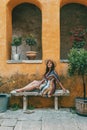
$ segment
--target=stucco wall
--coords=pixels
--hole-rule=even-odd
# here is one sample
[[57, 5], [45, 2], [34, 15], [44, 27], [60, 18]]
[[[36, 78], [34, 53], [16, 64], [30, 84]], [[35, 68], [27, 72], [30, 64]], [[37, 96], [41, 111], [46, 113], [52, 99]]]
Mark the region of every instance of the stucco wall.
[[[60, 74], [58, 75], [63, 75], [66, 77], [67, 71], [67, 67], [68, 67], [67, 63], [64, 63], [60, 62], [60, 7], [68, 3], [72, 3], [74, 2], [82, 4], [87, 5], [87, 1], [85, 0], [44, 0], [10, 0], [4, 1], [6, 0], [0, 0], [0, 74], [4, 76], [9, 76], [15, 73], [15, 72], [24, 73], [24, 74], [29, 73], [30, 75], [33, 74], [40, 73], [41, 75], [44, 73], [45, 67], [44, 60], [50, 58], [55, 60], [57, 64], [56, 69], [56, 71]], [[38, 62], [31, 64], [33, 63], [15, 63], [17, 64], [11, 63], [7, 63], [7, 60], [10, 60], [11, 56], [11, 48], [10, 44], [12, 37], [12, 10], [18, 5], [25, 2], [28, 2], [36, 5], [41, 10], [42, 14], [42, 59], [41, 63], [36, 63]], [[69, 107], [74, 105], [74, 97], [78, 94], [78, 90], [81, 95], [82, 88], [81, 91], [79, 90], [81, 86], [81, 85], [79, 86], [78, 82], [75, 84], [72, 85], [76, 86], [77, 84], [77, 89], [74, 88], [76, 87], [71, 87], [71, 85], [73, 82], [73, 80], [66, 78], [66, 81], [65, 79], [63, 83], [65, 87], [66, 88], [70, 88], [71, 92], [71, 93], [70, 97], [65, 97], [60, 99], [61, 105], [61, 106], [65, 107]], [[53, 106], [53, 104], [52, 99], [47, 99], [50, 100], [48, 104], [45, 105], [44, 102], [44, 98], [41, 106]], [[75, 90], [77, 92], [74, 94]], [[42, 101], [42, 100], [43, 99], [39, 100]], [[69, 102], [66, 101], [68, 100]], [[70, 102], [69, 100], [70, 98]]]

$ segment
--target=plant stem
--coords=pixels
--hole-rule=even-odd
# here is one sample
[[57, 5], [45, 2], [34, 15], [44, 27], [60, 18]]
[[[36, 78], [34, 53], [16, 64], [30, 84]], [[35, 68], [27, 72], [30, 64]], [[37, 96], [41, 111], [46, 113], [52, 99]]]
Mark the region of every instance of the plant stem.
[[82, 75], [83, 87], [84, 96], [83, 96], [85, 100], [86, 96], [86, 88], [85, 83], [85, 79], [84, 75]]
[[17, 45], [16, 47], [16, 55], [17, 53]]
[[32, 46], [30, 46], [31, 50], [32, 52]]

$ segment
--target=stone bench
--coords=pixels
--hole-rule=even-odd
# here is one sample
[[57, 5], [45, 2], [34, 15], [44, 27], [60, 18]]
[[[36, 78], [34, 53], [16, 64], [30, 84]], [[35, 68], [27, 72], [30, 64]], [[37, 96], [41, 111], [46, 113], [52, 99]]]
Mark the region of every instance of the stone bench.
[[[23, 110], [26, 111], [27, 109], [27, 104], [28, 106], [27, 101], [27, 97], [32, 96], [43, 96], [39, 93], [41, 92], [33, 91], [26, 91], [25, 92], [13, 93], [10, 95], [14, 96], [23, 96]], [[58, 110], [58, 97], [61, 96], [69, 96], [70, 94], [69, 90], [66, 90], [65, 92], [62, 90], [58, 90], [58, 88], [52, 96], [54, 97], [54, 106], [55, 110]]]

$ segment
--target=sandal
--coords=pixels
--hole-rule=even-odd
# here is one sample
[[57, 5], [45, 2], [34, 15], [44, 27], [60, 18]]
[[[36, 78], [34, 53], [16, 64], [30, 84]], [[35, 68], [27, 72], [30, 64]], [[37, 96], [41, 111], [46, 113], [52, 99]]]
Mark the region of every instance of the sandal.
[[24, 112], [24, 113], [29, 114], [36, 112], [32, 110], [27, 110], [25, 111]]
[[13, 90], [9, 93], [13, 94], [17, 93], [16, 90], [17, 89]]

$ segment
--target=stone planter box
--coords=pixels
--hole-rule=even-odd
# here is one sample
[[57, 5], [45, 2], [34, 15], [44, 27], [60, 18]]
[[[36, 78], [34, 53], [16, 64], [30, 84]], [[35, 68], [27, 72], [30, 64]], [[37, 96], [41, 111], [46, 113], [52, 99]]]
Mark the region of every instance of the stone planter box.
[[8, 105], [9, 95], [7, 94], [0, 94], [0, 112], [5, 112], [7, 109]]

